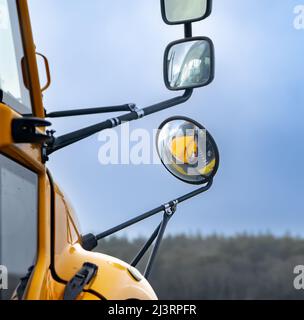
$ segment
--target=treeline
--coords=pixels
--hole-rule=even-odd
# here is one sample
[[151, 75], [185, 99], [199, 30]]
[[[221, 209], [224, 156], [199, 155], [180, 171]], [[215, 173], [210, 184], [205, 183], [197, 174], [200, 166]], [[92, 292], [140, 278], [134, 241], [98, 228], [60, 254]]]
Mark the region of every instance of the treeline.
[[[277, 238], [270, 235], [257, 236], [241, 235], [229, 238], [216, 236], [205, 237], [180, 235], [167, 237], [164, 241], [151, 277], [150, 281], [160, 299], [243, 299], [304, 299], [304, 291], [296, 291], [293, 285], [295, 276], [293, 272], [296, 265], [304, 265], [304, 239], [287, 237]], [[113, 237], [100, 243], [97, 251], [117, 257], [129, 263], [146, 241], [142, 238], [131, 240], [124, 238], [117, 238]], [[143, 272], [143, 263], [138, 267]]]

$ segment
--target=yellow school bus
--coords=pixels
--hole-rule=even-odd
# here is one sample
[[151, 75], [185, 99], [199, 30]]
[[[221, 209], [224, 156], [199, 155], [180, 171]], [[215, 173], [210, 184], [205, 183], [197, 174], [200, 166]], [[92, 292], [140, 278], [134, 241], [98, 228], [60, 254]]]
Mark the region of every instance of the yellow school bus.
[[[159, 226], [150, 241], [140, 253], [135, 262], [130, 264], [104, 254], [92, 252], [98, 240], [137, 221], [133, 220], [98, 236], [81, 234], [77, 219], [63, 192], [56, 184], [47, 168], [47, 161], [52, 153], [104, 129], [115, 127], [126, 121], [132, 121], [187, 101], [191, 96], [193, 89], [209, 84], [213, 78], [213, 47], [208, 38], [192, 36], [191, 23], [205, 18], [210, 14], [211, 6], [209, 1], [204, 1], [204, 10], [193, 17], [184, 17], [165, 14], [175, 2], [166, 0], [161, 1], [163, 17], [167, 24], [185, 24], [185, 38], [170, 44], [165, 53], [166, 77], [166, 84], [170, 90], [185, 90], [183, 95], [140, 110], [134, 104], [126, 104], [120, 107], [93, 109], [87, 110], [87, 114], [110, 112], [120, 110], [129, 112], [124, 115], [61, 137], [55, 137], [53, 132], [46, 129], [51, 123], [47, 120], [53, 116], [45, 110], [42, 93], [50, 84], [50, 73], [47, 59], [43, 56], [48, 80], [46, 86], [40, 83], [37, 65], [37, 53], [33, 38], [27, 0], [0, 0], [0, 258], [2, 285], [0, 292], [0, 299], [37, 300], [126, 300], [130, 299], [145, 300], [158, 299], [151, 286], [135, 267], [149, 246], [157, 239], [156, 248], [157, 250], [165, 229], [165, 222]], [[190, 51], [192, 46], [196, 49], [203, 41], [208, 55], [200, 58], [187, 55], [196, 62], [182, 61], [183, 68], [187, 69], [184, 75], [171, 74], [176, 68], [174, 58], [180, 52], [174, 48], [185, 44]], [[209, 166], [208, 175], [204, 169], [199, 175], [203, 180], [195, 180], [194, 184], [205, 183], [200, 192], [206, 191], [211, 185], [212, 179], [217, 169], [218, 155], [217, 149], [213, 146], [213, 154], [204, 166]], [[184, 77], [194, 68], [202, 67], [202, 63], [197, 63], [197, 59], [202, 59], [208, 68], [203, 70], [207, 77], [194, 77], [198, 83], [175, 81]], [[176, 208], [177, 202], [173, 201], [139, 218], [138, 221], [158, 212], [164, 212], [170, 218]], [[59, 112], [54, 116], [68, 116], [72, 114]], [[192, 73], [196, 75], [200, 70], [196, 69]], [[188, 195], [189, 199], [198, 193]], [[76, 109], [75, 113], [85, 113]], [[179, 178], [184, 174], [179, 172]], [[184, 197], [180, 202], [188, 199]]]

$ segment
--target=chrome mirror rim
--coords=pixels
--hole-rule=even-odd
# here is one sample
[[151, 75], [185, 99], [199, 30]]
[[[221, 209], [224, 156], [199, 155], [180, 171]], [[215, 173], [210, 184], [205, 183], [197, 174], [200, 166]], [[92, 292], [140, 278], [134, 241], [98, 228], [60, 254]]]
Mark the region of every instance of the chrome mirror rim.
[[[156, 139], [156, 146], [157, 152], [162, 164], [166, 169], [169, 173], [179, 180], [185, 183], [193, 185], [203, 185], [208, 183], [213, 180], [217, 173], [220, 165], [220, 156], [218, 147], [214, 139], [210, 133], [203, 125], [196, 121], [190, 118], [183, 116], [174, 116], [167, 119], [161, 123], [157, 132]], [[173, 173], [164, 162], [162, 158], [161, 153], [159, 149], [159, 136], [164, 126], [173, 121], [178, 121], [180, 120], [192, 123], [200, 129], [206, 131], [206, 134], [208, 138], [211, 142], [214, 150], [216, 163], [214, 169], [210, 175], [211, 176], [205, 177], [204, 176], [204, 180], [195, 182], [196, 181], [190, 181], [182, 178]]]
[[[165, 86], [166, 86], [168, 90], [173, 91], [183, 91], [189, 89], [194, 89], [203, 87], [207, 86], [211, 83], [212, 83], [215, 77], [215, 52], [214, 45], [211, 39], [207, 37], [199, 36], [201, 37], [196, 37], [186, 38], [174, 41], [168, 44], [165, 51], [164, 55], [163, 70]], [[193, 86], [184, 86], [182, 87], [174, 88], [170, 85], [168, 71], [168, 59], [169, 53], [172, 47], [179, 44], [190, 42], [194, 42], [195, 41], [205, 41], [209, 43], [210, 49], [210, 54], [211, 64], [210, 75], [209, 79], [206, 83]]]
[[207, 18], [211, 15], [212, 11], [212, 0], [205, 0], [207, 1], [207, 5], [206, 12], [203, 16], [195, 19], [186, 20], [173, 22], [168, 20], [167, 17], [166, 12], [165, 1], [167, 0], [161, 0], [161, 11], [163, 20], [166, 24], [171, 25], [180, 25], [185, 24], [198, 22], [203, 20]]

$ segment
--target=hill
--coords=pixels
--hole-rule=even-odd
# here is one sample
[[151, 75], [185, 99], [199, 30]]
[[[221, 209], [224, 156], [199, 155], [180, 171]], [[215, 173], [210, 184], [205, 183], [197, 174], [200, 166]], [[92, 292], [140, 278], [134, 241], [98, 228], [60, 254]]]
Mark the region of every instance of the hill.
[[[167, 237], [164, 241], [151, 277], [150, 281], [160, 299], [248, 299], [304, 299], [304, 291], [295, 290], [293, 284], [295, 276], [293, 272], [296, 265], [304, 265], [304, 239], [287, 237], [277, 238], [270, 235], [250, 236], [245, 234], [229, 238], [216, 236], [209, 237], [180, 235]], [[119, 258], [129, 263], [144, 243], [145, 239], [141, 238], [133, 240], [113, 237], [100, 243], [96, 251], [102, 252]], [[143, 265], [138, 267], [143, 271]]]

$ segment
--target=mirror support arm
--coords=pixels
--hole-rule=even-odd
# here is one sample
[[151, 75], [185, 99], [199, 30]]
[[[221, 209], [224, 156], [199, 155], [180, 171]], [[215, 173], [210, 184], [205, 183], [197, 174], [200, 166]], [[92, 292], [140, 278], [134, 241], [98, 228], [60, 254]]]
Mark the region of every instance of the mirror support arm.
[[190, 99], [193, 93], [193, 89], [189, 89], [185, 91], [184, 95], [170, 99], [142, 109], [138, 109], [134, 107], [133, 111], [129, 113], [100, 123], [59, 137], [57, 138], [53, 137], [52, 141], [46, 145], [45, 156], [45, 161], [48, 161], [48, 156], [54, 152], [73, 144], [89, 137], [95, 134], [104, 130], [114, 128], [124, 123], [133, 121], [144, 117], [184, 103]]
[[163, 219], [161, 223], [155, 230], [143, 247], [136, 256], [131, 263], [131, 267], [136, 267], [150, 248], [155, 241], [155, 243], [147, 265], [145, 273], [145, 277], [148, 278], [150, 274], [158, 252], [167, 226], [170, 220], [174, 215], [177, 209], [177, 205], [192, 198], [201, 194], [209, 190], [212, 186], [214, 180], [210, 180], [206, 185], [200, 188], [166, 204], [158, 207], [146, 213], [108, 230], [100, 234], [95, 236], [91, 234], [82, 237], [82, 245], [85, 249], [90, 251], [96, 248], [98, 241], [125, 229], [131, 226], [149, 218], [161, 212], [165, 213], [164, 214]]
[[175, 212], [176, 211], [172, 211], [172, 213], [169, 213], [165, 212], [162, 222], [160, 226], [160, 229], [156, 239], [156, 241], [151, 254], [144, 273], [145, 278], [148, 280], [149, 278], [153, 267], [163, 239], [167, 226], [171, 218]]
[[85, 109], [81, 109], [62, 111], [47, 113], [46, 114], [46, 118], [61, 118], [66, 117], [83, 116], [87, 115], [100, 114], [116, 112], [128, 112], [133, 111], [133, 109], [137, 106], [134, 104], [124, 104], [124, 105], [105, 107], [101, 107]]
[[160, 224], [155, 230], [151, 237], [149, 239], [137, 255], [133, 260], [131, 263], [131, 266], [135, 268], [142, 259], [151, 246], [154, 242], [158, 235], [160, 231], [162, 224]]
[[103, 239], [120, 231], [149, 218], [161, 212], [163, 212], [167, 210], [167, 206], [171, 208], [177, 205], [203, 193], [207, 191], [212, 187], [213, 182], [211, 179], [206, 185], [177, 199], [168, 203], [168, 205], [162, 205], [152, 210], [137, 217], [117, 226], [95, 236], [98, 241]]
[[193, 34], [192, 29], [192, 23], [186, 23], [184, 26], [185, 38], [191, 38]]
[[106, 231], [96, 236], [97, 241], [101, 240], [120, 231], [125, 229], [140, 222], [149, 218], [163, 211], [164, 211], [164, 206], [160, 206], [160, 207], [154, 209], [146, 213], [117, 226]]

